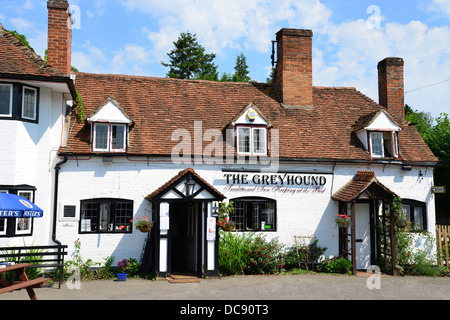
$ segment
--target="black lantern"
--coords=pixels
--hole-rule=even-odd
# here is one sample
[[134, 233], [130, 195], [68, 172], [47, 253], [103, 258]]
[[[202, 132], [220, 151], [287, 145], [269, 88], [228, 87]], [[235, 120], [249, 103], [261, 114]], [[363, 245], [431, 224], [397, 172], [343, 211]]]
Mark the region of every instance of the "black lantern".
[[195, 181], [192, 180], [191, 177], [188, 177], [185, 183], [186, 187], [186, 196], [188, 197], [192, 196], [194, 191]]

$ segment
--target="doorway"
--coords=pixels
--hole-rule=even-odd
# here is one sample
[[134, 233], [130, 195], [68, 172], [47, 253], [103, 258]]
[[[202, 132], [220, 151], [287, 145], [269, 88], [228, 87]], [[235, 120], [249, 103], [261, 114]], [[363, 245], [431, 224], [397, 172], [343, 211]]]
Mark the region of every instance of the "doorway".
[[172, 203], [170, 206], [170, 273], [192, 273], [196, 274], [201, 273], [201, 233], [202, 227], [201, 203]]
[[371, 264], [371, 229], [370, 222], [371, 212], [369, 203], [355, 203], [356, 209], [355, 235], [356, 241], [356, 262], [358, 270], [366, 270]]

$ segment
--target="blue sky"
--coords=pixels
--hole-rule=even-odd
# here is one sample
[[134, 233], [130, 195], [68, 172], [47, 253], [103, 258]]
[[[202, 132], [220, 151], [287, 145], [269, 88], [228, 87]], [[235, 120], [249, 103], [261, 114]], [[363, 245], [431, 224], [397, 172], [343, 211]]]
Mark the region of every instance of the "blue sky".
[[[282, 28], [304, 28], [313, 30], [313, 84], [319, 86], [354, 87], [378, 102], [376, 63], [389, 55], [405, 58], [405, 101], [415, 109], [431, 112], [436, 118], [441, 112], [450, 113], [450, 57], [450, 0], [375, 1], [355, 0], [246, 0], [69, 0], [76, 19], [73, 32], [72, 55], [72, 64], [81, 71], [96, 73], [113, 73], [164, 77], [168, 70], [159, 62], [168, 61], [166, 53], [170, 51], [180, 32], [196, 33], [199, 42], [210, 52], [217, 54], [215, 62], [219, 67], [219, 72], [233, 73], [237, 55], [242, 52], [246, 56], [251, 78], [264, 83], [270, 71], [271, 40], [275, 40], [275, 33]], [[36, 52], [42, 56], [47, 44], [47, 9], [45, 0], [0, 0], [0, 21], [5, 28], [25, 34]]]

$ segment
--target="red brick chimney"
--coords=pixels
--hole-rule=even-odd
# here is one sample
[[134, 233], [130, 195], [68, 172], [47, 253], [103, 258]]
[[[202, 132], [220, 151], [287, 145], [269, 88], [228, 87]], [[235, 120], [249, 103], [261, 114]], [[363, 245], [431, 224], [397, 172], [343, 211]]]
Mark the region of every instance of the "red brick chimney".
[[48, 51], [47, 55], [49, 64], [56, 69], [65, 74], [70, 74], [71, 66], [71, 54], [72, 32], [72, 19], [69, 4], [67, 0], [48, 0], [47, 4], [48, 12]]
[[405, 118], [404, 103], [404, 80], [403, 73], [404, 61], [402, 58], [390, 57], [379, 62], [377, 67], [378, 69], [379, 104], [387, 108], [388, 112], [398, 118], [403, 119]]
[[312, 39], [313, 33], [311, 30], [295, 29], [282, 29], [276, 34], [277, 48], [277, 61], [275, 77], [275, 82], [282, 102], [285, 107], [313, 107], [312, 68]]

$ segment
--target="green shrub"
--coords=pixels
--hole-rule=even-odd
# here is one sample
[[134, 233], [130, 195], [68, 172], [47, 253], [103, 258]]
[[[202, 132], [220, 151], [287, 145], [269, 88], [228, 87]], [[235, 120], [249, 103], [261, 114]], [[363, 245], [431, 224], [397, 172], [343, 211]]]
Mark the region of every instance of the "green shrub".
[[282, 246], [278, 243], [278, 239], [267, 241], [264, 236], [251, 233], [226, 232], [220, 231], [219, 250], [219, 270], [221, 275], [250, 274], [272, 274], [278, 271], [281, 266], [282, 256]]
[[333, 273], [348, 274], [351, 272], [352, 268], [352, 263], [348, 259], [342, 258], [339, 259], [331, 258], [323, 261], [319, 263], [318, 267], [319, 271], [327, 273]]

